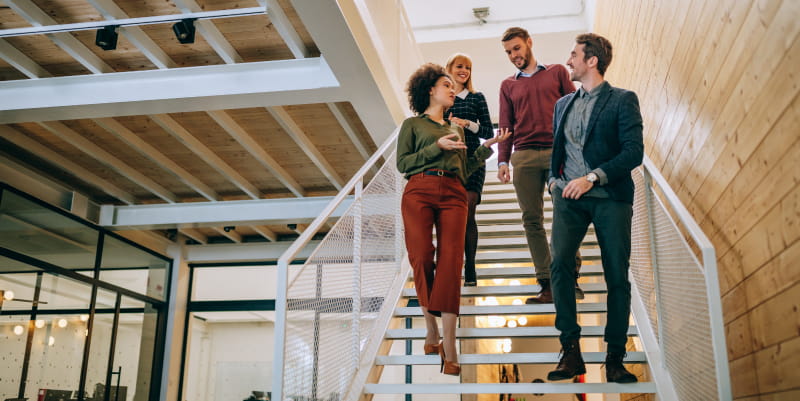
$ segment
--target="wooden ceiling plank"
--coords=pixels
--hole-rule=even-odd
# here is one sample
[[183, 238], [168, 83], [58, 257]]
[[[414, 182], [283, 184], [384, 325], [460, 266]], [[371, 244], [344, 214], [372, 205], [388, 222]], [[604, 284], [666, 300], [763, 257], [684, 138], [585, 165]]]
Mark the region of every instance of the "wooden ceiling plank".
[[117, 121], [111, 118], [102, 118], [93, 120], [108, 132], [114, 135], [131, 147], [137, 150], [142, 154], [157, 164], [162, 168], [170, 172], [195, 191], [211, 201], [216, 201], [220, 200], [219, 195], [212, 188], [205, 184], [157, 149], [140, 138], [139, 136]]
[[[45, 35], [77, 61], [94, 74], [101, 74], [114, 72], [113, 68], [107, 64], [89, 49], [81, 42], [69, 33], [58, 33]], [[43, 11], [31, 1], [27, 0], [5, 0], [7, 5], [11, 7], [13, 11], [25, 19], [34, 26], [53, 25], [59, 25], [56, 21]]]
[[10, 44], [5, 39], [0, 39], [0, 57], [29, 78], [33, 79], [51, 77], [52, 75], [42, 67], [23, 53]]
[[[243, 63], [243, 59], [217, 28], [211, 20], [198, 20], [194, 22], [196, 29], [205, 39], [208, 43], [227, 64]], [[199, 12], [203, 11], [195, 0], [171, 0], [183, 13]]]
[[235, 243], [241, 243], [242, 241], [242, 236], [233, 229], [227, 231], [223, 228], [217, 227], [212, 227], [215, 231], [229, 239]]
[[[146, 35], [142, 29], [136, 26], [127, 26], [120, 28], [120, 32], [150, 60], [155, 65], [160, 69], [174, 68], [178, 66], [150, 37]], [[112, 0], [85, 0], [91, 5], [100, 12], [106, 20], [123, 19], [131, 18]]]
[[294, 120], [283, 107], [276, 106], [266, 108], [270, 113], [289, 136], [293, 138], [303, 151], [334, 186], [338, 190], [342, 189], [344, 182], [334, 169]]
[[178, 232], [184, 235], [201, 244], [207, 244], [208, 240], [207, 236], [203, 234], [198, 230], [186, 228], [178, 228]]
[[169, 203], [173, 203], [177, 202], [177, 196], [150, 178], [139, 172], [137, 168], [130, 166], [116, 157], [112, 155], [80, 134], [71, 129], [59, 121], [52, 121], [48, 122], [39, 122], [38, 124], [63, 140], [95, 159], [109, 166], [118, 173], [144, 188], [165, 201]]
[[304, 190], [300, 184], [273, 158], [260, 146], [257, 140], [244, 129], [232, 118], [225, 112], [220, 110], [207, 112], [209, 116], [213, 119], [235, 139], [257, 160], [297, 197], [304, 197]]
[[267, 13], [271, 22], [279, 34], [291, 51], [295, 58], [304, 58], [309, 57], [310, 53], [300, 37], [298, 33], [291, 23], [283, 10], [277, 0], [267, 0]]
[[95, 187], [129, 205], [132, 205], [136, 203], [135, 197], [131, 194], [110, 183], [45, 146], [8, 126], [0, 125], [0, 135], [5, 139], [49, 162], [54, 164], [92, 186]]
[[151, 119], [176, 138], [207, 163], [233, 183], [250, 197], [254, 199], [259, 199], [261, 195], [260, 191], [251, 183], [190, 133], [182, 126], [168, 115], [165, 114], [149, 115]]
[[306, 231], [309, 225], [307, 224], [297, 224], [293, 225], [293, 231], [294, 231], [298, 234], [303, 234], [304, 231]]
[[267, 239], [271, 242], [276, 242], [278, 239], [277, 234], [268, 228], [264, 226], [251, 226], [252, 229], [262, 236]]

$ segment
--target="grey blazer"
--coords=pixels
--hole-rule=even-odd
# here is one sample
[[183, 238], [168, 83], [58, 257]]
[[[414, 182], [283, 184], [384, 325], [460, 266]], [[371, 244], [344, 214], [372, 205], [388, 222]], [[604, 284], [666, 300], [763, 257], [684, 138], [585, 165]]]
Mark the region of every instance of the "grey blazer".
[[[633, 203], [634, 187], [630, 172], [642, 163], [643, 155], [643, 127], [637, 94], [631, 91], [606, 85], [598, 96], [588, 123], [588, 132], [583, 151], [584, 158], [591, 169], [601, 168], [607, 176], [608, 182], [603, 186], [614, 200]], [[550, 176], [556, 178], [563, 178], [563, 167], [566, 160], [564, 125], [566, 120], [567, 112], [571, 107], [577, 91], [560, 98], [555, 105], [554, 118], [554, 140]]]

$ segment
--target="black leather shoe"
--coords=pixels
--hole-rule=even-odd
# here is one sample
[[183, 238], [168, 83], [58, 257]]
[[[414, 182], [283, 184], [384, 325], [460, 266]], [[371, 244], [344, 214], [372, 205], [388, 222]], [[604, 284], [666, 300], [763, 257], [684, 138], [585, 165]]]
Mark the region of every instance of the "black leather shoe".
[[638, 381], [635, 375], [626, 370], [623, 365], [624, 353], [607, 353], [605, 361], [606, 376], [607, 382], [626, 383], [634, 383]]
[[553, 381], [571, 379], [576, 376], [586, 373], [585, 365], [583, 360], [578, 341], [576, 340], [567, 345], [563, 345], [561, 352], [562, 356], [556, 369], [548, 373], [548, 380]]

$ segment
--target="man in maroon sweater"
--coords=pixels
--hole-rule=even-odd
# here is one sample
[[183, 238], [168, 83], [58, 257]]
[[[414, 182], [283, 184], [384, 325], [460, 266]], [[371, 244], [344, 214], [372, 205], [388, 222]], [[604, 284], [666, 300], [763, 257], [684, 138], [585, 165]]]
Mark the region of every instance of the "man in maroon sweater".
[[[506, 128], [512, 131], [512, 139], [499, 143], [498, 180], [507, 184], [511, 178], [508, 162], [514, 166], [513, 183], [522, 212], [522, 218], [528, 245], [534, 263], [537, 280], [542, 289], [538, 296], [526, 299], [526, 303], [553, 303], [550, 285], [550, 271], [551, 257], [543, 221], [543, 193], [548, 178], [553, 144], [553, 114], [556, 100], [576, 90], [566, 68], [560, 64], [544, 65], [537, 62], [532, 51], [532, 40], [526, 29], [513, 27], [506, 30], [502, 38], [502, 44], [509, 59], [519, 71], [502, 82], [500, 90], [500, 129]], [[583, 291], [576, 285], [576, 297], [583, 300]], [[576, 255], [576, 277], [580, 266], [580, 257]]]

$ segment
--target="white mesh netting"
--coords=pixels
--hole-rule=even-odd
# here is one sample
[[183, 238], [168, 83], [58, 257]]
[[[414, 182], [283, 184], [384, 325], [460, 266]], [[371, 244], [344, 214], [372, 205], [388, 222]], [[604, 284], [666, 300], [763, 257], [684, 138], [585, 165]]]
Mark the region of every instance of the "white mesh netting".
[[284, 399], [337, 401], [343, 398], [356, 374], [361, 355], [374, 330], [381, 330], [381, 336], [385, 327], [375, 327], [377, 318], [382, 309], [395, 307], [396, 300], [383, 301], [401, 269], [400, 264], [404, 254], [401, 222], [399, 218], [400, 200], [405, 181], [396, 170], [393, 151], [376, 175], [366, 187], [360, 200], [356, 199], [349, 209], [338, 221], [303, 265], [290, 265], [287, 295], [284, 377], [283, 393]]
[[[635, 283], [647, 310], [649, 321], [657, 338], [664, 347], [660, 351], [673, 381], [679, 399], [705, 401], [719, 399], [717, 383], [704, 270], [689, 245], [652, 188], [645, 185], [642, 167], [633, 172], [636, 189], [632, 230], [632, 245], [631, 270]], [[648, 202], [653, 220], [649, 221]], [[649, 201], [645, 191], [650, 191]], [[658, 270], [654, 272], [654, 265], [658, 266]], [[651, 237], [651, 224], [654, 235]]]

